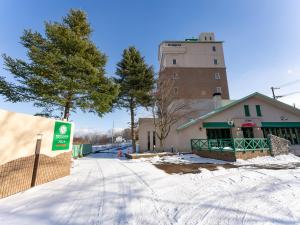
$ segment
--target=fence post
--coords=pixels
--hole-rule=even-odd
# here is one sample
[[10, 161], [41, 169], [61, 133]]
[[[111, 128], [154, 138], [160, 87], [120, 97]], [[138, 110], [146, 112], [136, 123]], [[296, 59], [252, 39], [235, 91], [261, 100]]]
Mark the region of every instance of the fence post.
[[235, 152], [236, 151], [235, 146], [235, 142], [234, 138], [231, 139], [232, 143], [233, 151]]
[[37, 173], [38, 169], [39, 161], [40, 152], [42, 140], [42, 134], [38, 134], [37, 136], [35, 152], [34, 161], [32, 177], [31, 182], [31, 187], [34, 187], [36, 184]]

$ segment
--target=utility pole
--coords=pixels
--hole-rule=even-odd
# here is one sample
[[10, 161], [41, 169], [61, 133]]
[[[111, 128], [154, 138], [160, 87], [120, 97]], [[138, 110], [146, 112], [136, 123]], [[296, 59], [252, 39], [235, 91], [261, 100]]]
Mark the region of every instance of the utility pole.
[[275, 89], [279, 89], [281, 88], [271, 87], [272, 93], [274, 99], [276, 99], [280, 96], [276, 96], [274, 91]]
[[113, 120], [112, 133], [112, 145], [114, 142], [114, 120]]

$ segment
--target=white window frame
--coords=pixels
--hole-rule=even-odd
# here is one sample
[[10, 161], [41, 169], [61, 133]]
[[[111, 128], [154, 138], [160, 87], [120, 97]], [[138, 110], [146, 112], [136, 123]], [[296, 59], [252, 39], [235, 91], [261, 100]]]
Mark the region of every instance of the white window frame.
[[215, 80], [220, 80], [221, 78], [220, 73], [215, 73]]
[[[177, 65], [177, 60], [176, 59], [172, 59], [172, 65]], [[175, 62], [175, 63], [174, 64], [174, 62]]]
[[222, 88], [220, 87], [216, 87], [216, 92], [218, 93], [222, 93]]
[[175, 80], [179, 79], [178, 73], [174, 72], [173, 74], [173, 78], [171, 79]]

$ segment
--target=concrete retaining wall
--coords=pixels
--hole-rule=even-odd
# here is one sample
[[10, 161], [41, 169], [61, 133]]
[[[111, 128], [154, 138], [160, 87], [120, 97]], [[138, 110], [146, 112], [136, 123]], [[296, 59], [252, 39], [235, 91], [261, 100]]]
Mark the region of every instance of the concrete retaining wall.
[[198, 151], [194, 151], [193, 153], [206, 158], [210, 158], [227, 161], [233, 162], [237, 160], [235, 159], [243, 159], [245, 160], [261, 156], [269, 156], [271, 155], [269, 150], [262, 150], [239, 152], [230, 152], [222, 151], [224, 152], [214, 151], [205, 150], [202, 150]]

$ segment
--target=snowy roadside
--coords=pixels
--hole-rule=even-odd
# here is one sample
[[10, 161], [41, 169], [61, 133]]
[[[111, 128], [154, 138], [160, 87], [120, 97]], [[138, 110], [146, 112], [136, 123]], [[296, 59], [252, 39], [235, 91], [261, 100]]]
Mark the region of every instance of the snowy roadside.
[[300, 163], [300, 157], [296, 156], [292, 154], [287, 154], [289, 155], [280, 155], [273, 157], [270, 156], [258, 157], [251, 159], [246, 160], [238, 159], [236, 163], [234, 164], [239, 165], [245, 165], [254, 164], [258, 165], [267, 164], [283, 164], [296, 163]]
[[205, 158], [199, 156], [194, 154], [186, 154], [182, 155], [176, 155], [159, 157], [147, 158], [135, 159], [135, 161], [148, 162], [155, 164], [167, 163], [180, 164], [204, 163], [219, 164], [226, 164], [241, 165], [239, 166], [246, 165], [251, 165], [256, 164], [254, 165], [273, 164], [283, 164], [296, 163], [300, 163], [300, 157], [296, 156], [292, 154], [284, 155], [280, 155], [273, 157], [272, 156], [258, 157], [252, 159], [246, 160], [239, 159], [238, 158], [236, 162], [229, 162], [220, 160]]
[[152, 158], [148, 158], [134, 159], [137, 161], [145, 162], [149, 162], [153, 164], [169, 163], [180, 164], [202, 163], [222, 164], [228, 163], [228, 162], [220, 160], [205, 158], [198, 156], [194, 154], [183, 154], [181, 155], [164, 156], [160, 157], [157, 156]]
[[[213, 171], [202, 169], [201, 173], [191, 174], [168, 174], [154, 166], [150, 159], [128, 160], [123, 158], [117, 159], [116, 154], [108, 153], [106, 154], [95, 154], [75, 160], [71, 175], [36, 187], [21, 193], [0, 200], [0, 221], [4, 221], [5, 225], [36, 225], [81, 224], [92, 225], [96, 224], [109, 225], [113, 224], [144, 225], [181, 225], [185, 224], [192, 225], [255, 224], [260, 225], [291, 224], [300, 224], [300, 169], [285, 170], [246, 169], [242, 167], [229, 169], [220, 169]], [[164, 161], [175, 162], [179, 164], [183, 161], [187, 166], [193, 162], [214, 162], [216, 161], [191, 155], [164, 157]]]

